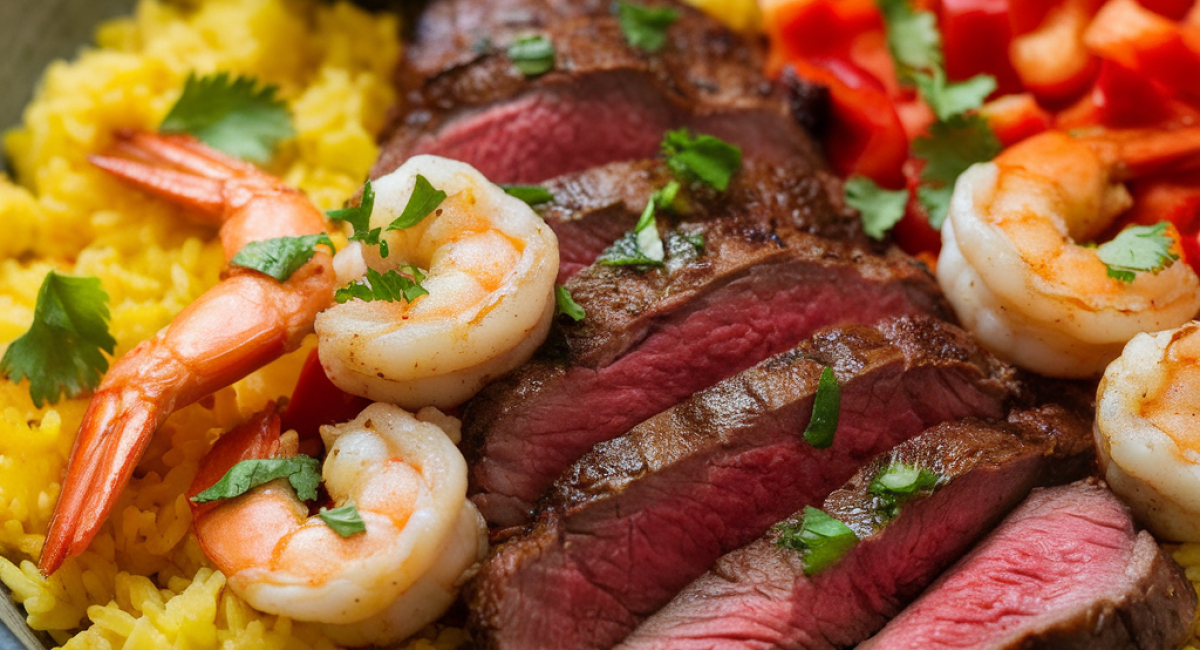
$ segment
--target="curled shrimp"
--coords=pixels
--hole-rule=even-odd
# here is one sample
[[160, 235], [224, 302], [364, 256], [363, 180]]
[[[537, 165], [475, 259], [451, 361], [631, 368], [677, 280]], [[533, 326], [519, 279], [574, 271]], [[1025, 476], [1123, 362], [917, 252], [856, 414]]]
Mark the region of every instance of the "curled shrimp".
[[[1130, 131], [1075, 138], [1060, 132], [1049, 132], [1033, 137], [1003, 152], [993, 162], [974, 165], [958, 178], [942, 232], [943, 246], [937, 266], [938, 281], [965, 327], [995, 353], [1024, 368], [1055, 377], [1086, 377], [1098, 375], [1135, 333], [1176, 327], [1194, 317], [1200, 307], [1200, 282], [1189, 264], [1177, 263], [1156, 273], [1139, 273], [1131, 284], [1110, 277], [1095, 250], [1076, 243], [1095, 239], [1132, 201], [1121, 181], [1200, 153], [1200, 128], [1173, 131]], [[1179, 235], [1172, 227], [1167, 229], [1179, 253]]]
[[[352, 646], [389, 643], [403, 639], [435, 620], [453, 603], [465, 573], [487, 553], [486, 523], [466, 496], [466, 463], [456, 446], [459, 422], [430, 406], [413, 415], [393, 405], [375, 403], [350, 422], [320, 429], [327, 451], [322, 474], [327, 491], [337, 507], [353, 501], [365, 525], [365, 532], [343, 538], [301, 502], [285, 479], [278, 479], [234, 498], [195, 506], [194, 526], [199, 543], [213, 563], [227, 576], [229, 587], [257, 610], [323, 624], [323, 631], [336, 642]], [[196, 494], [239, 460], [295, 455], [295, 435], [279, 437], [279, 418], [268, 410], [221, 438], [202, 464], [191, 493]]]
[[1200, 439], [1196, 435], [1200, 418], [1200, 323], [1193, 321], [1173, 330], [1135, 336], [1105, 372], [1098, 390], [1095, 430], [1098, 454], [1105, 477], [1111, 488], [1127, 502], [1141, 521], [1160, 539], [1179, 542], [1200, 542]]
[[[313, 258], [283, 282], [240, 267], [228, 267], [222, 280], [177, 315], [167, 327], [116, 361], [93, 395], [76, 438], [61, 491], [38, 563], [46, 574], [55, 571], [66, 558], [81, 553], [98, 532], [153, 435], [172, 412], [244, 376], [287, 351], [297, 348], [312, 328], [316, 313], [330, 304], [336, 279], [330, 254], [319, 248]], [[120, 133], [112, 155], [92, 156], [93, 164], [142, 189], [190, 208], [198, 218], [218, 226], [227, 262], [249, 242], [280, 237], [316, 234], [325, 230], [324, 216], [299, 192], [286, 186], [278, 179], [186, 137]]]
[[381, 273], [411, 264], [428, 271], [423, 286], [429, 293], [410, 302], [366, 302], [355, 299], [329, 308], [316, 321], [320, 359], [332, 382], [347, 392], [412, 408], [430, 405], [448, 409], [466, 400], [488, 381], [526, 361], [545, 338], [555, 309], [554, 284], [559, 263], [555, 234], [528, 205], [502, 191], [469, 165], [433, 156], [415, 156], [393, 172], [374, 181], [375, 202], [370, 221], [371, 228], [385, 228], [401, 214], [414, 190], [418, 173], [447, 195], [437, 209], [414, 227], [383, 232], [389, 255], [383, 258], [375, 249], [353, 245], [340, 252], [335, 262], [341, 281], [359, 280], [369, 268]]

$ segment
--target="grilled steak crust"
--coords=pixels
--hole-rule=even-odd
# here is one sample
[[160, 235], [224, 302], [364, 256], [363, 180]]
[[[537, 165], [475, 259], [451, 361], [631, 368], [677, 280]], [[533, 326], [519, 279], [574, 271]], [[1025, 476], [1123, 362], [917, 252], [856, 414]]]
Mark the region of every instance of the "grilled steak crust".
[[[420, 20], [398, 77], [402, 103], [371, 177], [388, 173], [414, 154], [431, 153], [469, 162], [494, 182], [533, 182], [615, 161], [654, 157], [666, 130], [682, 127], [716, 136], [740, 146], [748, 156], [779, 163], [802, 160], [819, 167], [816, 147], [791, 117], [784, 93], [763, 78], [761, 49], [692, 8], [671, 2], [680, 17], [667, 31], [667, 42], [660, 52], [649, 54], [627, 44], [608, 1], [529, 0], [482, 3], [471, 0], [443, 0], [433, 3]], [[552, 40], [556, 53], [554, 70], [530, 79], [515, 67], [505, 51], [514, 39], [536, 33]]]
[[[757, 538], [776, 522], [805, 505], [819, 503], [866, 460], [935, 423], [967, 416], [998, 417], [1015, 389], [1011, 370], [978, 348], [957, 328], [929, 318], [900, 318], [874, 328], [848, 327], [823, 331], [794, 350], [769, 359], [644, 422], [625, 435], [599, 445], [569, 468], [554, 486], [532, 531], [496, 548], [468, 589], [472, 626], [488, 648], [609, 648], [711, 566], [718, 557]], [[841, 408], [836, 438], [829, 449], [815, 449], [803, 439], [819, 377], [824, 367], [833, 367], [841, 385]]]
[[468, 404], [464, 413], [464, 451], [472, 467], [470, 494], [491, 525], [502, 528], [528, 523], [533, 504], [562, 471], [597, 443], [629, 431], [634, 425], [772, 354], [787, 350], [823, 327], [846, 323], [871, 324], [888, 317], [916, 314], [946, 315], [943, 299], [926, 270], [898, 252], [878, 256], [854, 246], [782, 229], [774, 231], [748, 219], [725, 219], [697, 225], [705, 240], [704, 253], [683, 263], [650, 270], [594, 265], [566, 285], [588, 316], [580, 323], [560, 323], [533, 361], [487, 387]]
[[[1034, 486], [1069, 482], [1085, 475], [1094, 459], [1090, 417], [1054, 405], [1014, 412], [1006, 422], [971, 419], [941, 424], [877, 457], [826, 499], [821, 509], [847, 524], [860, 540], [837, 564], [807, 577], [799, 553], [778, 547], [779, 532], [774, 530], [758, 540], [721, 558], [713, 569], [689, 585], [666, 606], [646, 621], [620, 646], [623, 650], [780, 649], [831, 650], [855, 645], [873, 634], [1024, 498]], [[930, 470], [941, 476], [935, 491], [917, 494], [903, 501], [898, 513], [891, 519], [880, 509], [883, 501], [869, 490], [874, 477], [894, 463]]]
[[956, 564], [920, 598], [860, 648], [875, 650], [890, 648], [1067, 649], [1111, 649], [1168, 650], [1179, 647], [1189, 636], [1197, 596], [1180, 568], [1159, 548], [1147, 531], [1137, 532], [1128, 510], [1097, 478], [1066, 486], [1037, 490], [965, 558]]

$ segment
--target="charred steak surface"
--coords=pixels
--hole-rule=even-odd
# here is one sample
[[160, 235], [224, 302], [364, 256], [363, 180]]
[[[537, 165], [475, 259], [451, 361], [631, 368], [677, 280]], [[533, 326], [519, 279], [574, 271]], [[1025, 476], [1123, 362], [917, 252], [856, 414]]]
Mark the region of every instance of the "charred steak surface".
[[[834, 565], [808, 577], [800, 553], [778, 546], [780, 531], [774, 530], [749, 545], [727, 555], [638, 628], [620, 647], [624, 649], [781, 649], [830, 650], [852, 646], [870, 637], [1025, 497], [1034, 486], [1069, 482], [1086, 474], [1094, 458], [1090, 417], [1054, 405], [1014, 412], [1007, 421], [963, 420], [941, 424], [875, 458], [823, 502], [821, 509], [851, 527], [860, 541]], [[933, 492], [920, 492], [900, 502], [898, 513], [881, 510], [881, 497], [869, 491], [873, 479], [895, 463], [933, 472], [940, 478]]]
[[[979, 349], [958, 329], [931, 318], [900, 318], [875, 327], [848, 327], [824, 331], [793, 350], [769, 359], [644, 422], [625, 435], [599, 445], [571, 467], [554, 486], [533, 530], [496, 548], [468, 589], [472, 626], [488, 648], [610, 648], [724, 554], [754, 540], [776, 522], [805, 505], [819, 503], [870, 458], [938, 422], [969, 416], [998, 417], [1016, 389], [1010, 369]], [[825, 367], [833, 368], [842, 386], [840, 420], [832, 447], [816, 450], [803, 439], [819, 377]]]

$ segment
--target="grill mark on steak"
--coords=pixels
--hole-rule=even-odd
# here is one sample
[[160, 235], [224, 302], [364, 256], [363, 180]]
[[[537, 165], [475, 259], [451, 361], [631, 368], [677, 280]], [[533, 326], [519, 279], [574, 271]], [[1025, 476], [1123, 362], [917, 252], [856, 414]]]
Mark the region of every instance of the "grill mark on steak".
[[[628, 45], [607, 2], [509, 1], [491, 9], [469, 0], [445, 0], [435, 3], [422, 17], [397, 78], [402, 104], [371, 175], [377, 177], [392, 171], [411, 155], [430, 153], [465, 161], [495, 182], [533, 182], [615, 161], [649, 158], [656, 154], [665, 130], [682, 127], [716, 136], [741, 147], [747, 155], [778, 163], [801, 160], [814, 167], [822, 166], [815, 146], [790, 116], [784, 93], [764, 79], [761, 49], [689, 6], [668, 2], [681, 16], [667, 31], [667, 43], [659, 53], [648, 54]], [[515, 38], [532, 32], [552, 39], [557, 53], [555, 70], [530, 80], [515, 69], [504, 50]]]
[[[710, 566], [718, 557], [755, 539], [776, 522], [805, 505], [820, 502], [866, 460], [935, 423], [967, 416], [998, 417], [1016, 388], [1010, 369], [977, 347], [957, 328], [929, 318], [900, 318], [873, 328], [855, 326], [824, 331], [791, 351], [769, 359], [644, 422], [624, 436], [600, 444], [566, 471], [548, 496], [535, 527], [528, 533], [496, 548], [468, 589], [472, 628], [489, 648], [609, 648]], [[840, 422], [832, 447], [818, 451], [802, 440], [819, 377], [826, 365], [834, 368], [842, 385]]]
[[[621, 646], [622, 650], [780, 649], [829, 650], [853, 646], [872, 635], [1036, 487], [1070, 481], [1084, 476], [1094, 459], [1090, 414], [1070, 412], [1056, 405], [1014, 412], [1007, 422], [968, 420], [942, 424], [877, 457], [825, 501], [821, 509], [847, 524], [859, 536], [860, 542], [836, 564], [809, 578], [798, 553], [776, 546], [780, 533], [773, 531], [749, 545], [727, 555], [638, 628]], [[867, 490], [875, 476], [895, 461], [937, 472], [942, 478], [938, 489], [927, 495], [916, 495], [903, 503], [898, 515], [889, 521], [879, 514], [880, 499]]]
[[977, 547], [951, 569], [921, 597], [860, 649], [910, 648], [1047, 649], [1114, 649], [1169, 650], [1178, 647], [1188, 638], [1197, 600], [1181, 569], [1159, 548], [1147, 531], [1137, 532], [1128, 510], [1098, 479], [1092, 478], [1067, 486], [1037, 490]]
[[[863, 233], [858, 213], [844, 205], [842, 182], [830, 173], [800, 165], [774, 165], [752, 159], [745, 161], [724, 193], [700, 184], [688, 184], [677, 199], [678, 210], [660, 210], [656, 215], [662, 236], [672, 227], [730, 217], [754, 222], [769, 230], [774, 223], [814, 235], [875, 248]], [[538, 207], [538, 211], [557, 234], [560, 253], [560, 284], [594, 262], [598, 255], [624, 233], [633, 229], [651, 196], [675, 178], [663, 161], [644, 160], [618, 162], [552, 179], [543, 185], [554, 197], [554, 201]]]
[[640, 270], [630, 267], [592, 266], [566, 284], [588, 316], [579, 323], [559, 323], [533, 361], [487, 387], [469, 402], [464, 413], [464, 451], [471, 465], [470, 494], [492, 526], [502, 528], [527, 524], [533, 504], [564, 469], [595, 444], [629, 431], [634, 425], [770, 355], [787, 350], [822, 327], [840, 324], [870, 324], [902, 314], [946, 315], [943, 298], [926, 270], [896, 251], [879, 257], [856, 247], [790, 231], [771, 231], [746, 220], [730, 219], [705, 223], [706, 254], [677, 269]]

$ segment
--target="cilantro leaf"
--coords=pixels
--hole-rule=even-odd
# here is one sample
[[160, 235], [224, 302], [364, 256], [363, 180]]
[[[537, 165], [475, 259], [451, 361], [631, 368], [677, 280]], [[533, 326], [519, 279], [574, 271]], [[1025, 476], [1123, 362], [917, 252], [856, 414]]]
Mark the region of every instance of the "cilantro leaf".
[[926, 162], [920, 174], [921, 185], [918, 189], [918, 198], [929, 213], [929, 223], [935, 230], [940, 228], [948, 211], [949, 201], [957, 177], [974, 163], [989, 161], [1001, 151], [1001, 145], [985, 119], [978, 114], [956, 115], [947, 121], [936, 122], [930, 129], [930, 134], [916, 138], [911, 145], [914, 155]]
[[318, 460], [302, 454], [294, 457], [279, 459], [255, 459], [241, 461], [235, 465], [215, 484], [190, 499], [194, 502], [202, 503], [239, 496], [258, 486], [279, 478], [286, 478], [301, 501], [311, 501], [317, 499], [317, 488], [321, 479]]
[[678, 177], [685, 180], [699, 180], [721, 191], [726, 190], [732, 176], [741, 165], [742, 157], [740, 149], [715, 137], [707, 135], [692, 136], [685, 128], [667, 132], [660, 146], [666, 159], [667, 164]]
[[304, 236], [275, 238], [250, 242], [231, 259], [230, 264], [259, 271], [281, 282], [287, 281], [295, 271], [311, 260], [315, 252], [315, 246], [322, 244], [326, 246], [333, 252], [334, 248], [333, 243], [325, 233]]
[[666, 43], [666, 31], [678, 18], [678, 12], [670, 7], [656, 8], [648, 7], [623, 0], [619, 0], [617, 7], [619, 25], [627, 42], [632, 46], [651, 53], [659, 52]]
[[386, 243], [380, 240], [382, 228], [370, 228], [370, 219], [373, 209], [375, 194], [369, 180], [364, 184], [361, 194], [360, 205], [336, 210], [327, 211], [327, 216], [336, 221], [344, 221], [351, 224], [354, 233], [348, 238], [353, 241], [358, 241], [366, 245], [379, 245], [381, 257], [388, 257]]
[[417, 174], [413, 192], [400, 216], [388, 225], [387, 230], [391, 231], [410, 228], [418, 224], [437, 208], [445, 199], [447, 195], [444, 191], [434, 188], [431, 184], [423, 175]]
[[343, 506], [331, 509], [321, 508], [317, 515], [336, 533], [343, 538], [366, 532], [365, 522], [353, 501], [349, 501]]
[[876, 4], [885, 20], [888, 46], [897, 69], [897, 74], [903, 83], [911, 83], [912, 72], [942, 67], [943, 61], [940, 35], [937, 29], [936, 18], [932, 12], [915, 10], [909, 0], [876, 0]]
[[904, 217], [909, 195], [907, 190], [885, 190], [873, 182], [870, 178], [863, 176], [853, 176], [845, 182], [845, 198], [847, 205], [859, 210], [865, 233], [876, 240], [880, 240]]
[[212, 147], [238, 157], [260, 163], [268, 161], [278, 143], [294, 135], [291, 116], [285, 103], [274, 96], [278, 87], [271, 85], [258, 86], [257, 80], [251, 77], [230, 78], [229, 73], [222, 72], [198, 78], [194, 73], [188, 75], [182, 94], [160, 125], [160, 131], [170, 133], [187, 133], [195, 136]]
[[626, 233], [600, 255], [596, 261], [605, 265], [662, 265], [665, 257], [664, 245], [658, 231], [655, 213], [657, 208], [666, 208], [674, 202], [680, 188], [677, 182], [671, 181], [667, 186], [655, 192], [649, 199], [634, 229]]
[[800, 552], [805, 574], [811, 576], [834, 564], [853, 548], [858, 540], [854, 532], [841, 521], [816, 508], [806, 505], [799, 520], [786, 521], [777, 525], [775, 529], [779, 534], [776, 544], [780, 547]]
[[947, 82], [944, 71], [940, 68], [935, 68], [932, 73], [917, 72], [913, 76], [913, 81], [938, 118], [943, 121], [981, 106], [986, 98], [996, 89], [997, 83], [994, 77], [981, 74], [959, 82]]
[[556, 53], [553, 43], [549, 38], [539, 35], [519, 38], [507, 48], [508, 57], [522, 74], [527, 77], [535, 77], [546, 73], [554, 68]]
[[868, 486], [868, 492], [880, 498], [879, 511], [889, 519], [895, 517], [904, 501], [916, 494], [929, 492], [936, 488], [943, 477], [938, 473], [901, 462], [894, 461], [879, 471]]
[[555, 285], [556, 305], [556, 314], [564, 314], [576, 322], [583, 320], [586, 316], [585, 310], [575, 302], [569, 290], [563, 285]]
[[1165, 233], [1168, 226], [1168, 222], [1160, 222], [1153, 225], [1136, 225], [1127, 227], [1112, 240], [1097, 247], [1097, 255], [1107, 268], [1107, 276], [1129, 284], [1135, 280], [1137, 272], [1146, 272], [1157, 273], [1171, 266], [1180, 256], [1171, 250], [1174, 244], [1174, 239]]
[[831, 368], [827, 366], [823, 370], [820, 376], [816, 393], [813, 402], [813, 411], [809, 422], [803, 434], [805, 440], [816, 449], [825, 449], [832, 445], [840, 414], [840, 386]]
[[56, 403], [64, 393], [70, 399], [98, 385], [103, 374], [108, 368], [108, 362], [101, 350], [112, 355], [116, 342], [107, 329], [110, 313], [107, 306], [108, 297], [97, 278], [63, 276], [51, 270], [44, 279], [38, 293], [33, 320], [29, 330], [10, 344], [0, 360], [0, 370], [14, 383], [26, 377], [30, 380], [30, 395], [35, 405], [40, 408], [44, 402]]
[[401, 274], [398, 270], [390, 270], [382, 274], [373, 269], [368, 268], [365, 281], [354, 282], [346, 287], [340, 288], [335, 292], [335, 300], [339, 303], [344, 303], [352, 299], [359, 299], [366, 302], [379, 301], [396, 302], [403, 299], [409, 303], [429, 293], [421, 284], [426, 277], [420, 269], [413, 265], [403, 265], [399, 268], [408, 275]]
[[531, 206], [549, 202], [555, 199], [553, 194], [543, 187], [538, 185], [525, 185], [503, 184], [499, 186], [508, 194], [523, 201]]

